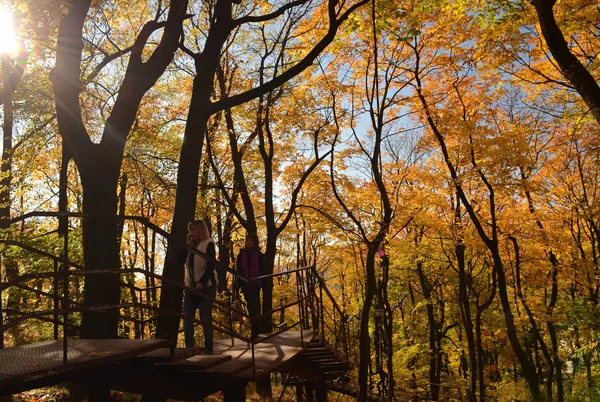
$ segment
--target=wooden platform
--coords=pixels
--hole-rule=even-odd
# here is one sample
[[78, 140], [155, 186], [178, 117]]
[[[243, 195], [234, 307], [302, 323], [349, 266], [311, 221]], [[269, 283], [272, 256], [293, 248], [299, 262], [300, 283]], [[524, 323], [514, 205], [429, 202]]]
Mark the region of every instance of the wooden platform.
[[[236, 377], [252, 380], [258, 377], [269, 374], [278, 370], [281, 366], [290, 362], [299, 355], [314, 336], [314, 330], [306, 330], [302, 332], [298, 331], [292, 331], [284, 332], [254, 345], [254, 354], [255, 370], [252, 366], [252, 355], [253, 353], [251, 345], [245, 342], [235, 339], [232, 345], [232, 338], [217, 340], [215, 342], [215, 354], [231, 356], [232, 363], [241, 366], [251, 365], [235, 374]], [[220, 369], [216, 366], [215, 371]]]
[[[201, 350], [190, 348], [180, 348], [170, 355], [170, 340], [68, 340], [68, 364], [62, 364], [62, 341], [52, 341], [19, 347], [0, 350], [0, 395], [8, 395], [26, 390], [67, 381], [77, 382], [87, 386], [105, 388], [182, 400], [196, 400], [220, 390], [238, 392], [243, 392], [248, 382], [289, 366], [301, 355], [305, 347], [315, 337], [312, 330], [302, 331], [288, 331], [272, 337], [263, 336], [263, 341], [254, 345], [234, 338], [216, 339], [214, 347], [215, 355], [196, 354]], [[244, 400], [240, 396], [235, 400]]]
[[[245, 387], [248, 382], [271, 373], [288, 364], [293, 364], [294, 360], [302, 354], [303, 348], [314, 336], [314, 332], [309, 330], [302, 333], [295, 331], [285, 332], [255, 345], [254, 356], [252, 360], [252, 346], [248, 343], [235, 338], [216, 339], [214, 346], [215, 355], [198, 355], [176, 360], [153, 361], [157, 356], [164, 355], [164, 350], [73, 373], [69, 380], [88, 386], [104, 387], [134, 393], [179, 400], [198, 400], [221, 390], [234, 393], [235, 397], [227, 400], [245, 400]], [[175, 355], [186, 354], [185, 350], [176, 349]], [[253, 361], [256, 365], [256, 378], [254, 368]]]
[[0, 350], [0, 395], [9, 395], [24, 390], [59, 382], [72, 372], [128, 358], [154, 350], [167, 347], [171, 344], [170, 340], [153, 339], [148, 340], [110, 339], [96, 339], [92, 340], [78, 339], [67, 339], [67, 363], [63, 364], [63, 340], [54, 340]]
[[[157, 367], [163, 370], [188, 371], [195, 371], [233, 376], [251, 381], [258, 377], [266, 375], [278, 370], [278, 368], [294, 359], [314, 337], [314, 331], [310, 330], [301, 331], [291, 331], [282, 333], [272, 337], [261, 336], [259, 343], [255, 344], [253, 349], [251, 344], [235, 338], [215, 339], [214, 344], [214, 356], [200, 355], [174, 361], [157, 363]], [[140, 360], [145, 356], [139, 356], [135, 360]]]

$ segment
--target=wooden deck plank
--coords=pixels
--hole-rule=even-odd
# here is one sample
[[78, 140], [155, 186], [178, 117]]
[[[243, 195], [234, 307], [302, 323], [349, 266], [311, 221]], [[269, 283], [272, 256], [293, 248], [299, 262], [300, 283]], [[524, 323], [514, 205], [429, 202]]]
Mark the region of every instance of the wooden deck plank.
[[250, 361], [243, 362], [239, 361], [230, 360], [220, 365], [206, 370], [207, 373], [215, 373], [219, 375], [226, 376], [228, 377], [237, 375], [243, 371], [252, 368], [252, 362]]
[[[303, 351], [308, 342], [313, 339], [315, 333], [311, 330], [301, 332], [299, 331], [288, 331], [269, 338], [263, 337], [265, 340], [254, 345], [254, 355], [255, 369], [252, 364], [253, 360], [252, 345], [237, 339], [232, 340], [230, 338], [215, 340], [215, 354], [225, 354], [231, 356], [232, 362], [228, 364], [233, 367], [237, 365], [240, 370], [234, 377], [251, 379], [269, 374], [275, 371], [280, 367], [294, 359]], [[219, 371], [217, 366], [214, 371]], [[243, 370], [243, 366], [248, 367]]]
[[[219, 382], [251, 381], [275, 371], [302, 355], [304, 348], [314, 337], [314, 331], [287, 331], [253, 345], [245, 341], [228, 338], [215, 340], [215, 356], [196, 355], [176, 362], [167, 362], [157, 363], [155, 359], [163, 359], [170, 355], [170, 340], [86, 340], [72, 339], [68, 340], [68, 364], [62, 364], [62, 341], [51, 341], [15, 348], [0, 350], [0, 395], [7, 395], [18, 390], [24, 390], [58, 381], [77, 381], [85, 383], [90, 373], [104, 373], [98, 378], [91, 376], [98, 382], [116, 389], [147, 390], [152, 381], [157, 381], [156, 388], [165, 387], [164, 395], [178, 395], [173, 379], [181, 375], [199, 383], [206, 383], [206, 388], [217, 387]], [[181, 348], [176, 354], [182, 355], [195, 352]], [[131, 372], [139, 373], [139, 377], [131, 378]], [[198, 390], [194, 396], [199, 396]], [[144, 354], [145, 356], [132, 358]]]
[[157, 363], [157, 367], [163, 368], [174, 369], [194, 370], [201, 371], [207, 370], [213, 368], [231, 360], [231, 356], [227, 355], [196, 355], [188, 358], [173, 362], [167, 362]]
[[171, 348], [164, 348], [158, 349], [139, 355], [135, 357], [136, 361], [143, 363], [173, 362], [188, 358], [199, 354], [203, 352], [203, 348], [195, 348], [192, 347], [188, 348], [175, 348], [173, 356], [171, 356]]

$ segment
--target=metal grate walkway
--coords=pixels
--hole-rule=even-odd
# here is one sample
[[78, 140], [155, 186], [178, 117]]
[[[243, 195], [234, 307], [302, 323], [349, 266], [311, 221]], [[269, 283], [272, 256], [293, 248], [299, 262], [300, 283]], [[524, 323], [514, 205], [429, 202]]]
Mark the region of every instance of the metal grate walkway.
[[67, 363], [63, 364], [63, 341], [53, 340], [0, 350], [0, 395], [9, 395], [20, 389], [29, 389], [45, 383], [53, 383], [60, 379], [62, 375], [73, 371], [127, 358], [162, 348], [170, 346], [172, 342], [166, 339], [138, 340], [124, 339], [67, 339]]

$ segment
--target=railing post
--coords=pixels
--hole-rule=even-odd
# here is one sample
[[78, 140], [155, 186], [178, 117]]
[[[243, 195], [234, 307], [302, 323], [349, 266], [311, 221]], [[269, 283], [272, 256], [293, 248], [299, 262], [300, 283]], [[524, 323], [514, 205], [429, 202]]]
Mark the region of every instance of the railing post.
[[301, 289], [302, 287], [300, 271], [296, 271], [296, 277], [297, 297], [299, 302], [298, 306], [299, 310], [300, 332], [301, 336], [301, 341], [303, 344], [303, 331], [305, 323], [304, 322], [304, 302]]
[[253, 370], [253, 379], [256, 380], [256, 368], [255, 355], [254, 340], [252, 339], [250, 339], [251, 347], [252, 362]]
[[[145, 339], [145, 320], [144, 307], [142, 307], [142, 303], [144, 305], [143, 298], [144, 289], [139, 289], [139, 293], [140, 313], [140, 339]], [[147, 298], [146, 303], [148, 303], [148, 299]]]
[[[2, 300], [3, 300], [2, 294], [3, 292], [3, 288], [0, 288], [0, 349], [4, 349], [4, 316], [2, 312], [3, 306]], [[2, 273], [0, 268], [0, 285], [2, 282]]]
[[54, 335], [54, 340], [59, 340], [59, 315], [58, 311], [59, 307], [59, 272], [58, 261], [54, 258], [54, 268], [53, 273], [54, 271], [53, 282], [53, 311], [54, 311], [53, 315]]
[[63, 239], [63, 298], [62, 302], [63, 316], [63, 364], [67, 364], [68, 346], [68, 338], [67, 334], [69, 325], [68, 313], [69, 305], [69, 267], [68, 263], [69, 255], [68, 249], [69, 249], [68, 223], [69, 219], [68, 215], [66, 216], [67, 224]]
[[229, 306], [229, 331], [232, 332], [233, 332], [233, 313], [234, 315], [233, 306], [233, 299], [232, 294], [233, 293], [229, 292], [227, 297]]
[[[316, 267], [317, 266], [313, 266], [315, 282], [316, 280], [319, 284], [319, 301], [320, 326], [320, 331], [322, 336], [325, 336], [325, 310], [323, 292], [323, 286], [321, 282], [317, 276]], [[335, 308], [334, 310], [334, 315], [335, 313]], [[334, 319], [334, 323], [335, 325], [335, 321]]]

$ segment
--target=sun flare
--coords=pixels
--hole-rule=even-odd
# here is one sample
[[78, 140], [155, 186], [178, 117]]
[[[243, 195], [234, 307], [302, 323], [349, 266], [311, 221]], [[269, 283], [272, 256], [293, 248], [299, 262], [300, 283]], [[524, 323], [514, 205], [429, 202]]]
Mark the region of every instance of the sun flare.
[[0, 5], [0, 53], [10, 54], [15, 52], [17, 48], [17, 42], [14, 23], [12, 13], [6, 8]]

